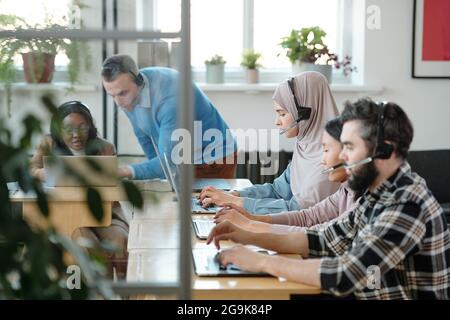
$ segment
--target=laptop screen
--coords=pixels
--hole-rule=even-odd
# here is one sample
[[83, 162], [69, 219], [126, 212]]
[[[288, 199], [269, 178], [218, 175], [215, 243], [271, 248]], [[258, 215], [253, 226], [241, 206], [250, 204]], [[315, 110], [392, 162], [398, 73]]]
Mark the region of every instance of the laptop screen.
[[107, 187], [116, 187], [118, 182], [117, 173], [118, 164], [116, 156], [96, 156], [92, 155], [80, 156], [44, 156], [43, 161], [46, 177], [45, 185], [48, 187], [73, 187], [84, 186]]
[[[167, 169], [159, 152], [159, 150], [156, 144], [152, 135], [150, 135], [150, 139], [157, 156], [157, 157], [159, 161], [166, 179], [170, 181], [168, 169]], [[173, 184], [172, 187], [173, 189]]]
[[179, 195], [179, 191], [178, 186], [176, 183], [176, 181], [177, 177], [174, 175], [167, 157], [165, 152], [163, 155], [164, 157], [163, 162], [168, 171], [168, 179], [176, 195], [177, 199], [180, 199]]

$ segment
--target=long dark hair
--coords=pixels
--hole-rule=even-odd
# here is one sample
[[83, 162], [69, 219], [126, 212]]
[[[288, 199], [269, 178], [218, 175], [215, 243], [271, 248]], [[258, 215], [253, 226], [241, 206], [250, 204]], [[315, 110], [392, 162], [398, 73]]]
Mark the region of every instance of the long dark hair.
[[335, 140], [340, 141], [340, 137], [342, 132], [342, 129], [343, 125], [340, 117], [336, 117], [328, 121], [325, 126], [325, 130], [329, 135], [335, 139]]
[[56, 144], [57, 152], [64, 155], [74, 155], [63, 141], [61, 129], [62, 121], [69, 115], [73, 113], [77, 113], [83, 116], [88, 123], [89, 129], [85, 149], [85, 153], [88, 155], [93, 155], [98, 154], [99, 150], [98, 136], [98, 132], [89, 109], [86, 105], [79, 101], [68, 101], [58, 107], [57, 112], [51, 119], [50, 128], [50, 133], [51, 137]]

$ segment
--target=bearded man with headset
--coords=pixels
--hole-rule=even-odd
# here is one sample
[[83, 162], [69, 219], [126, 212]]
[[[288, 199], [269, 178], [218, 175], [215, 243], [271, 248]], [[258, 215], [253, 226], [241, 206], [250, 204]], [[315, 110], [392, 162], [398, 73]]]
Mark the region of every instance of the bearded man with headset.
[[361, 99], [354, 103], [347, 103], [342, 114], [343, 130], [340, 138], [343, 148], [340, 156], [349, 176], [349, 185], [360, 198], [355, 208], [344, 218], [333, 222], [320, 230], [308, 229], [287, 234], [263, 233], [252, 233], [236, 226], [229, 221], [224, 221], [215, 226], [208, 238], [208, 243], [214, 241], [219, 248], [221, 240], [230, 240], [243, 244], [250, 244], [283, 253], [296, 253], [307, 259], [300, 260], [274, 255], [265, 255], [241, 246], [223, 250], [219, 258], [222, 264], [233, 264], [241, 269], [256, 272], [265, 272], [275, 276], [310, 285], [339, 297], [350, 296], [359, 299], [450, 299], [450, 236], [445, 216], [442, 209], [428, 188], [424, 179], [412, 171], [406, 159], [413, 136], [413, 127], [405, 112], [395, 103], [376, 103], [369, 99]]

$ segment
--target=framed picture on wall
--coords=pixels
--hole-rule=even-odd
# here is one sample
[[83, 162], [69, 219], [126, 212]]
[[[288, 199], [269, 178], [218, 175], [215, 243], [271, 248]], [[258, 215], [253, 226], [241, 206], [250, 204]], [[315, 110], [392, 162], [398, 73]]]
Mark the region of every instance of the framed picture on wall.
[[450, 0], [414, 0], [413, 38], [412, 76], [414, 78], [450, 78]]

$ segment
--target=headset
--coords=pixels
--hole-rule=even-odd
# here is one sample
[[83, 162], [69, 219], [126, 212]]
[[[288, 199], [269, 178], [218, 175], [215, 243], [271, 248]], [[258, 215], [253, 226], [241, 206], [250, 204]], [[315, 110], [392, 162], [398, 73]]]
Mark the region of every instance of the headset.
[[309, 107], [301, 106], [297, 99], [296, 95], [295, 94], [295, 85], [294, 76], [287, 81], [287, 82], [291, 92], [293, 96], [294, 102], [298, 113], [298, 117], [288, 128], [280, 130], [280, 135], [284, 134], [285, 133], [297, 125], [300, 121], [309, 119], [311, 115], [311, 110], [313, 110]]
[[378, 102], [377, 131], [377, 143], [373, 155], [369, 157], [363, 159], [352, 164], [347, 164], [343, 163], [343, 162], [321, 172], [324, 174], [327, 174], [336, 170], [342, 167], [346, 169], [352, 169], [371, 162], [375, 159], [389, 159], [394, 151], [394, 146], [385, 142], [384, 139], [384, 125], [385, 113], [387, 102]]
[[382, 102], [378, 104], [378, 108], [377, 135], [377, 144], [374, 152], [373, 159], [388, 159], [393, 154], [394, 148], [392, 144], [389, 144], [384, 141], [384, 123], [386, 106], [387, 102]]
[[132, 72], [133, 71], [127, 71], [131, 74], [136, 85], [139, 87], [143, 86], [144, 82], [144, 80], [143, 76], [139, 71], [137, 75]]
[[128, 73], [131, 75], [134, 82], [138, 87], [140, 87], [144, 85], [144, 79], [142, 74], [138, 71], [137, 75], [131, 70], [125, 70], [129, 68], [125, 68], [122, 64], [115, 60], [110, 60], [103, 64], [102, 69], [102, 75], [107, 69], [109, 73], [113, 73], [118, 71], [121, 73]]
[[72, 106], [78, 106], [85, 110], [89, 115], [90, 116], [92, 117], [89, 107], [80, 101], [74, 100], [72, 100], [64, 103], [58, 107], [58, 110], [62, 110], [61, 109], [74, 105]]

